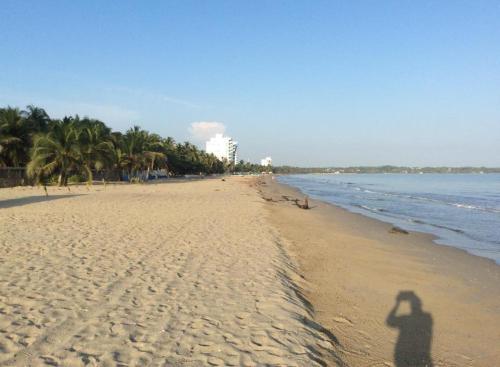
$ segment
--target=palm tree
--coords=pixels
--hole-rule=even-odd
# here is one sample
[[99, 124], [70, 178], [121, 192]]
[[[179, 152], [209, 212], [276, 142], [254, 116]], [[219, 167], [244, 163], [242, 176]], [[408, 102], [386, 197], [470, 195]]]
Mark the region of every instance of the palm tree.
[[110, 129], [105, 126], [105, 124], [98, 120], [84, 119], [82, 122], [82, 126], [79, 132], [78, 137], [79, 144], [82, 155], [82, 166], [86, 173], [88, 184], [92, 184], [93, 178], [93, 170], [100, 171], [104, 168], [112, 165], [112, 155], [113, 147], [110, 135]]
[[146, 131], [142, 134], [144, 134], [144, 141], [143, 152], [145, 159], [147, 163], [147, 174], [149, 178], [149, 171], [158, 168], [166, 166], [166, 156], [163, 150], [163, 142], [161, 136], [154, 134], [150, 134]]
[[151, 134], [137, 126], [132, 127], [134, 128], [129, 129], [123, 137], [122, 142], [122, 151], [125, 156], [124, 159], [124, 165], [127, 169], [129, 177], [135, 177], [139, 171], [147, 170], [149, 176], [149, 171], [155, 167], [155, 163], [164, 162], [165, 154], [161, 152], [162, 146], [161, 137], [155, 134]]
[[[127, 161], [125, 153], [123, 147], [124, 143], [123, 134], [119, 132], [112, 132], [110, 135], [110, 140], [111, 144], [110, 149], [110, 168], [121, 171], [127, 167]], [[120, 176], [121, 178], [121, 173]]]
[[80, 131], [74, 123], [73, 118], [66, 117], [62, 120], [52, 121], [50, 132], [40, 134], [35, 137], [31, 155], [31, 160], [27, 167], [27, 173], [30, 178], [34, 178], [39, 181], [46, 177], [56, 174], [59, 176], [57, 181], [59, 186], [67, 185], [67, 181], [69, 176], [72, 171], [79, 172], [82, 166], [83, 156], [79, 140]]
[[211, 154], [208, 154], [189, 142], [179, 144], [171, 137], [164, 138], [135, 126], [124, 133], [114, 132], [101, 121], [88, 118], [66, 117], [61, 120], [51, 120], [44, 109], [29, 104], [24, 111], [10, 107], [0, 108], [0, 166], [25, 166], [29, 177], [36, 178], [38, 182], [57, 176], [58, 185], [66, 185], [71, 174], [86, 176], [88, 183], [92, 182], [94, 173], [106, 169], [127, 171], [130, 178], [138, 178], [140, 171], [148, 174], [152, 170], [165, 167], [175, 174], [198, 173], [219, 173], [225, 171], [224, 163]]
[[142, 169], [144, 165], [144, 157], [142, 154], [143, 139], [142, 130], [137, 126], [132, 127], [134, 128], [129, 129], [123, 137], [122, 140], [121, 148], [123, 156], [123, 161], [124, 168], [126, 168], [128, 173], [129, 179], [137, 174], [135, 173]]
[[50, 118], [46, 111], [42, 108], [31, 105], [26, 106], [26, 110], [21, 112], [26, 121], [31, 132], [31, 134], [34, 134], [47, 131], [50, 122]]
[[8, 107], [6, 108], [0, 109], [0, 165], [17, 167], [24, 166], [28, 160], [28, 154], [30, 143], [30, 131], [26, 122], [22, 115], [21, 111], [17, 108]]

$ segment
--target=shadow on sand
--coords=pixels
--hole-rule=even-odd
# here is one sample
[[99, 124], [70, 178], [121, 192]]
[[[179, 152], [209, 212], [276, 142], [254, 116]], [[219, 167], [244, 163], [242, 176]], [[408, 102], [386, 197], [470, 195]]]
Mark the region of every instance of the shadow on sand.
[[[336, 336], [330, 331], [314, 320], [314, 316], [315, 312], [313, 304], [307, 299], [302, 288], [289, 274], [294, 274], [300, 278], [299, 268], [291, 261], [286, 251], [281, 243], [278, 240], [276, 243], [284, 263], [284, 267], [275, 265], [275, 269], [278, 276], [285, 289], [290, 290], [282, 297], [285, 301], [300, 307], [306, 311], [306, 315], [291, 311], [290, 312], [293, 318], [301, 323], [305, 328], [304, 330], [315, 339], [320, 339], [324, 342], [323, 346], [311, 344], [305, 345], [308, 357], [317, 364], [321, 366], [335, 365], [341, 367], [347, 366], [338, 354], [337, 347], [340, 347], [340, 343]], [[331, 346], [325, 347], [325, 342]]]
[[[394, 362], [396, 367], [429, 367], [433, 366], [431, 355], [432, 333], [433, 320], [431, 314], [422, 310], [422, 303], [419, 297], [412, 291], [400, 291], [396, 298], [396, 304], [390, 312], [386, 320], [386, 324], [390, 327], [399, 329], [399, 334], [394, 353]], [[411, 310], [411, 314], [400, 315], [396, 315], [402, 302], [408, 302]]]
[[82, 196], [78, 194], [72, 194], [70, 195], [61, 195], [47, 196], [43, 195], [37, 196], [33, 196], [18, 198], [14, 199], [0, 200], [0, 209], [5, 209], [20, 206], [43, 202], [50, 201], [67, 198], [71, 197]]

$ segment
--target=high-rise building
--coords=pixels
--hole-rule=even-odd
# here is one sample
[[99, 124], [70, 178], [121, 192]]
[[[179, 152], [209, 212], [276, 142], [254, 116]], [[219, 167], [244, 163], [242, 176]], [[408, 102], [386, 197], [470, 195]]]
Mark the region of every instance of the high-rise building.
[[226, 159], [229, 162], [233, 163], [237, 163], [237, 154], [238, 142], [234, 141], [231, 137], [225, 136], [222, 134], [217, 134], [206, 142], [206, 152], [214, 154], [218, 158], [222, 160]]
[[271, 157], [267, 157], [263, 159], [261, 159], [261, 166], [271, 166], [272, 164], [272, 159]]

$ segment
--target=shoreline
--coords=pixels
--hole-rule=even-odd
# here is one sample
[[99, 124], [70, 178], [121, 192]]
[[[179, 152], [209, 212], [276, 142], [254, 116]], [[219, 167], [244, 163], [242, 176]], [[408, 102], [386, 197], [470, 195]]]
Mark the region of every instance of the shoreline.
[[266, 201], [270, 219], [283, 237], [292, 244], [291, 250], [310, 286], [306, 295], [316, 309], [317, 321], [338, 337], [343, 349], [342, 354], [345, 361], [351, 366], [380, 365], [392, 365], [398, 332], [385, 324], [386, 318], [393, 305], [397, 294], [402, 291], [411, 290], [420, 297], [424, 311], [428, 311], [434, 318], [433, 342], [430, 352], [435, 366], [491, 366], [500, 361], [500, 354], [495, 343], [500, 339], [500, 314], [500, 267], [494, 260], [475, 255], [458, 248], [433, 242], [436, 236], [426, 233], [410, 231], [406, 234], [390, 232], [392, 224], [359, 214], [333, 204], [311, 199], [309, 204], [313, 209], [303, 210], [283, 199], [283, 195], [303, 199], [305, 195], [299, 189], [277, 182], [269, 176], [259, 180], [258, 189]]
[[[352, 211], [338, 204], [314, 198], [304, 192], [299, 188], [282, 182], [276, 181], [275, 184], [280, 185], [291, 191], [295, 192], [298, 196], [307, 197], [316, 202], [320, 202], [326, 205], [330, 205], [338, 210], [342, 210], [348, 213], [379, 222], [390, 226], [394, 228], [399, 228], [398, 225], [385, 220], [370, 216], [365, 214]], [[433, 244], [437, 246], [442, 246], [465, 253], [467, 255], [476, 257], [491, 262], [500, 267], [500, 263], [491, 258], [473, 253], [449, 243], [448, 244], [446, 239], [435, 234], [429, 232], [410, 229], [405, 229], [403, 230], [409, 233], [422, 235], [428, 237]], [[446, 241], [441, 243], [437, 241]], [[275, 177], [280, 175], [274, 175]]]

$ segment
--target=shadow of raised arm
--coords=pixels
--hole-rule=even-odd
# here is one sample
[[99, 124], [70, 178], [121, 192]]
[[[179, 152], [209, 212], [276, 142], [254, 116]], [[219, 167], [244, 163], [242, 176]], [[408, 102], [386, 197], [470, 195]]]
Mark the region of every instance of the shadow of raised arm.
[[[399, 329], [399, 333], [394, 352], [394, 360], [396, 367], [429, 367], [433, 366], [431, 357], [432, 327], [433, 322], [432, 317], [429, 313], [423, 311], [420, 298], [412, 291], [401, 291], [396, 298], [396, 304], [387, 316], [386, 323], [390, 327]], [[398, 316], [397, 314], [400, 304], [405, 301], [409, 302], [411, 310], [411, 314]]]

